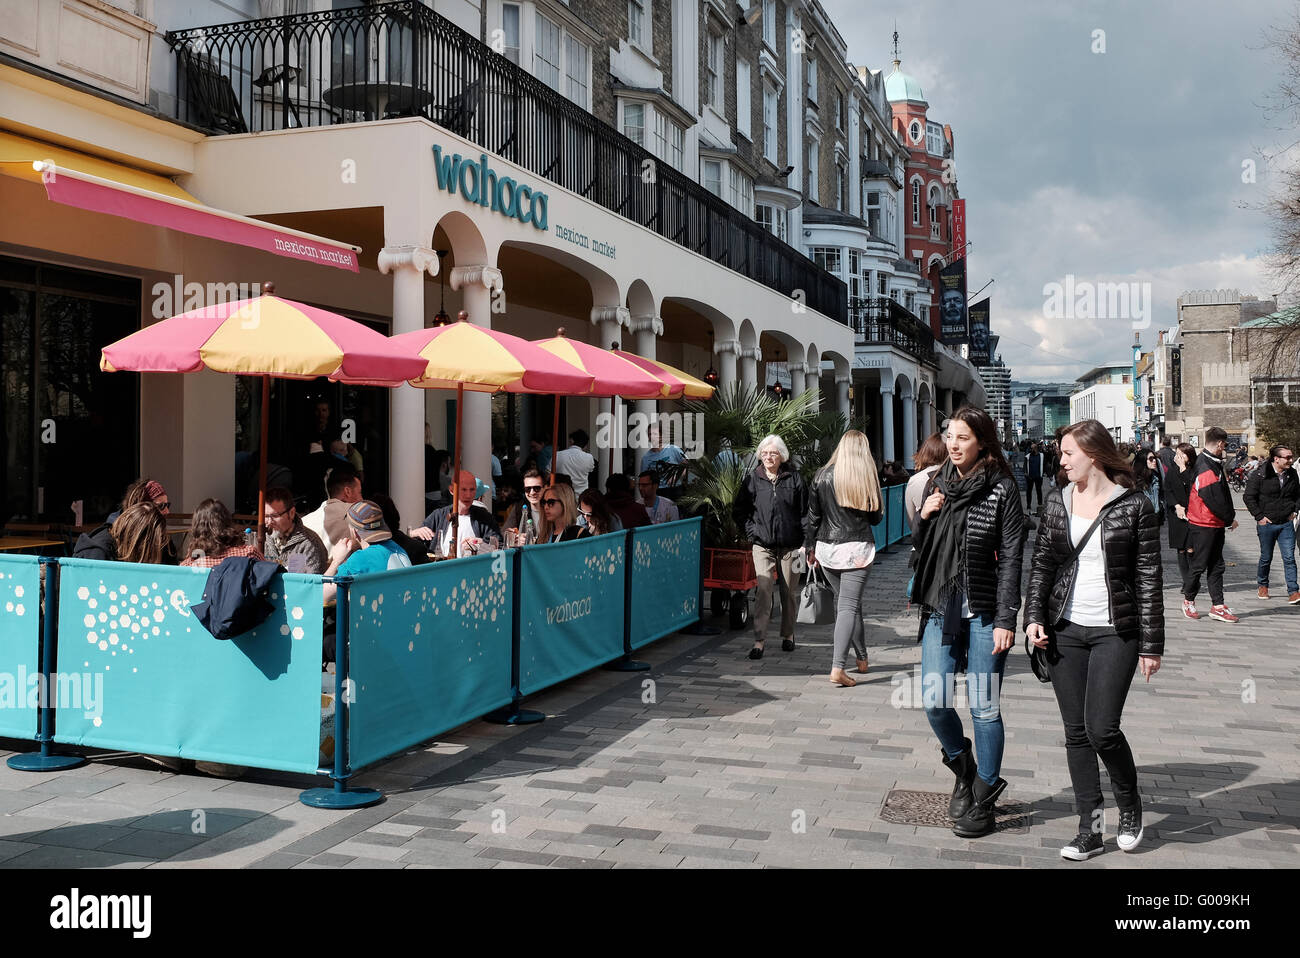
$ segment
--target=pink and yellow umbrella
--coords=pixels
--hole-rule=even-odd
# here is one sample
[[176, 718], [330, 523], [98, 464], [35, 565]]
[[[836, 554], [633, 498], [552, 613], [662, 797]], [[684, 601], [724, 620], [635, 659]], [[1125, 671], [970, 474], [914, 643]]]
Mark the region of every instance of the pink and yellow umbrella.
[[[492, 393], [500, 392], [586, 394], [591, 386], [593, 376], [528, 341], [505, 333], [469, 323], [467, 311], [461, 310], [455, 324], [403, 333], [389, 340], [406, 355], [417, 357], [423, 366], [420, 374], [408, 378], [410, 384], [421, 388], [457, 390], [456, 431], [454, 446], [454, 476], [458, 485], [461, 463], [464, 391]], [[453, 537], [456, 550], [459, 546], [458, 537]]]
[[311, 379], [323, 376], [349, 384], [391, 385], [421, 374], [423, 363], [398, 348], [388, 337], [346, 317], [312, 306], [274, 297], [272, 284], [265, 284], [263, 296], [188, 311], [144, 328], [102, 349], [100, 367], [103, 371], [166, 372], [190, 373], [205, 368], [220, 372], [262, 377], [259, 474], [258, 545], [263, 544], [270, 378]]
[[619, 350], [614, 350], [613, 354], [654, 375], [670, 385], [671, 392], [669, 398], [710, 399], [715, 391], [714, 387], [668, 364]]

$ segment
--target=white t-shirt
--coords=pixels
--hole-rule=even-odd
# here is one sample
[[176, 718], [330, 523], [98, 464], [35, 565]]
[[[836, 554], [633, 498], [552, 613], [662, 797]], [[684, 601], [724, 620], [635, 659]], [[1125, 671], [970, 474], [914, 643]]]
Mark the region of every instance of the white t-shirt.
[[[1073, 623], [1088, 626], [1102, 626], [1111, 624], [1109, 608], [1109, 592], [1105, 576], [1105, 568], [1101, 537], [1101, 526], [1089, 538], [1078, 558], [1078, 569], [1070, 597], [1063, 611], [1063, 617]], [[1070, 543], [1075, 545], [1095, 520], [1070, 515]]]
[[596, 465], [596, 460], [590, 453], [577, 446], [571, 446], [558, 453], [555, 459], [555, 471], [562, 474], [569, 476], [573, 486], [575, 497], [579, 496], [588, 489], [588, 479], [589, 475]]

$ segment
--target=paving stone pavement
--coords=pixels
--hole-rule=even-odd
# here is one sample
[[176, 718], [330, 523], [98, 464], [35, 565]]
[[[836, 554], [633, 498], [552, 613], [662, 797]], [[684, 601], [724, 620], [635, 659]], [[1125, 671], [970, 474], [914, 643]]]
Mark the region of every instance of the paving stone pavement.
[[256, 770], [239, 782], [163, 771], [138, 758], [99, 754], [84, 768], [40, 775], [0, 768], [0, 867], [510, 868], [779, 867], [1292, 868], [1300, 866], [1300, 697], [1294, 693], [1300, 666], [1300, 606], [1254, 598], [1257, 543], [1248, 525], [1228, 535], [1226, 584], [1239, 625], [1183, 619], [1172, 552], [1165, 555], [1167, 656], [1151, 684], [1136, 679], [1123, 717], [1146, 803], [1147, 840], [1135, 855], [1115, 850], [1115, 809], [1107, 808], [1108, 852], [1084, 865], [1061, 861], [1058, 850], [1075, 832], [1061, 725], [1051, 688], [1034, 680], [1020, 645], [1009, 659], [1003, 695], [1007, 799], [1031, 808], [1030, 829], [963, 841], [946, 829], [885, 823], [878, 814], [891, 788], [946, 792], [952, 785], [922, 712], [909, 706], [909, 678], [919, 665], [916, 619], [904, 613], [907, 544], [879, 555], [871, 576], [866, 620], [871, 672], [852, 690], [829, 685], [830, 627], [799, 627], [797, 650], [784, 654], [773, 636], [764, 660], [749, 661], [750, 635], [672, 636], [639, 653], [653, 668], [645, 673], [590, 672], [526, 702], [550, 716], [543, 724], [511, 728], [475, 722], [367, 771], [355, 783], [385, 790], [384, 804], [347, 813], [303, 807], [297, 793], [319, 780]]

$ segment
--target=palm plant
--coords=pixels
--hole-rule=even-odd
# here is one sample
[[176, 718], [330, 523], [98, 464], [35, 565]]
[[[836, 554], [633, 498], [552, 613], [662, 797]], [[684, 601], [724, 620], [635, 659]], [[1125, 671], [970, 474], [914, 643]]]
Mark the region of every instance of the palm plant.
[[773, 434], [780, 436], [790, 451], [792, 463], [808, 482], [825, 462], [849, 425], [844, 416], [833, 410], [818, 410], [813, 407], [813, 393], [807, 391], [790, 399], [779, 400], [756, 388], [733, 383], [719, 390], [710, 401], [687, 401], [684, 411], [703, 415], [705, 456], [691, 463], [691, 480], [678, 501], [685, 511], [704, 514], [704, 540], [713, 546], [728, 547], [739, 545], [744, 536], [732, 517], [732, 508], [741, 485], [755, 464], [754, 453], [764, 437]]

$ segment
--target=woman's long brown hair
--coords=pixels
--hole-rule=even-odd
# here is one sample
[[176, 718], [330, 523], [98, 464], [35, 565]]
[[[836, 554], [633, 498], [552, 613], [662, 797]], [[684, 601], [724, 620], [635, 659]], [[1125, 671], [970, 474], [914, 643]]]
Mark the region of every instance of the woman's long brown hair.
[[954, 413], [949, 421], [958, 420], [964, 423], [969, 427], [982, 448], [975, 464], [975, 469], [990, 469], [997, 475], [1015, 477], [1004, 456], [998, 436], [996, 426], [991, 418], [984, 410], [970, 406], [963, 406]]
[[197, 551], [209, 556], [217, 556], [229, 549], [244, 543], [244, 533], [235, 526], [233, 516], [225, 505], [219, 499], [209, 498], [200, 503], [193, 515], [191, 531], [186, 547], [186, 556], [193, 556]]
[[167, 541], [166, 520], [162, 512], [152, 501], [147, 500], [130, 505], [120, 514], [111, 527], [111, 534], [118, 560], [132, 563], [160, 564]]
[[1120, 454], [1113, 437], [1103, 424], [1093, 418], [1066, 426], [1061, 432], [1061, 440], [1070, 435], [1084, 454], [1093, 460], [1095, 465], [1104, 471], [1110, 481], [1129, 489], [1136, 489], [1136, 480], [1132, 468], [1126, 458]]

